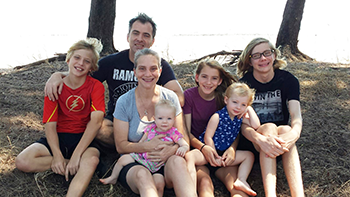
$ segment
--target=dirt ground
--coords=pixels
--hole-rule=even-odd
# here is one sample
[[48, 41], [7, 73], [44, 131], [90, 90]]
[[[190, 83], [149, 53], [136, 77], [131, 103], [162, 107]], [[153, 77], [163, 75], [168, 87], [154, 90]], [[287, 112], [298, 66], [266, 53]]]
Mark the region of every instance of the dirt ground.
[[[300, 138], [297, 142], [301, 163], [306, 196], [338, 196], [350, 196], [350, 162], [349, 158], [350, 130], [350, 65], [334, 64], [319, 62], [291, 62], [286, 69], [297, 76], [301, 85], [301, 103], [303, 118], [303, 130]], [[53, 72], [67, 70], [67, 66], [62, 62], [52, 62], [11, 71], [0, 71], [0, 184], [1, 196], [64, 196], [68, 186], [63, 177], [49, 171], [38, 173], [23, 173], [15, 168], [14, 161], [19, 152], [39, 138], [44, 135], [43, 128], [41, 121], [43, 110], [44, 86], [46, 81]], [[134, 196], [118, 184], [113, 186], [99, 184], [97, 174], [92, 179], [85, 196]], [[184, 89], [194, 86], [193, 75], [194, 65], [172, 65], [180, 83]], [[254, 190], [258, 192], [258, 196], [264, 196], [259, 167], [255, 165], [248, 181]], [[278, 179], [277, 188], [278, 196], [290, 196], [288, 185], [283, 172], [282, 163], [278, 164]], [[214, 177], [215, 191], [215, 196], [230, 196], [224, 186]], [[167, 190], [164, 196], [174, 196], [173, 191]], [[234, 75], [235, 67], [227, 67]], [[117, 156], [112, 155], [111, 160]]]

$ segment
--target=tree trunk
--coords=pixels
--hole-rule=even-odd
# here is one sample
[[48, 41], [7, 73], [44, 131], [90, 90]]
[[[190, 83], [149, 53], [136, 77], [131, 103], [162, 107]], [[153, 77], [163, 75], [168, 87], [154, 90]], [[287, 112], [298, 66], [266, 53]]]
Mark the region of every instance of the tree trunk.
[[115, 19], [116, 5], [116, 0], [91, 0], [91, 4], [89, 20], [89, 25], [87, 37], [91, 37], [95, 38], [100, 39], [103, 45], [103, 49], [100, 56], [103, 56], [117, 52], [114, 46], [113, 39]]
[[284, 11], [283, 18], [279, 31], [277, 38], [276, 45], [278, 48], [279, 46], [283, 56], [290, 60], [300, 60], [304, 61], [307, 60], [312, 60], [313, 59], [299, 51], [298, 46], [298, 37], [304, 8], [305, 0], [288, 0]]

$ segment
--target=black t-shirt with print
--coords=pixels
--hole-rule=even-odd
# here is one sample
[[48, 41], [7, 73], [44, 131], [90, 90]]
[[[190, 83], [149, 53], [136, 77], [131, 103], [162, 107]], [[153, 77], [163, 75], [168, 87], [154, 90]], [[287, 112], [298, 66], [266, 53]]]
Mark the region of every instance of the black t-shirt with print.
[[[99, 60], [99, 67], [98, 71], [94, 72], [92, 76], [102, 82], [106, 81], [108, 85], [109, 95], [108, 110], [107, 114], [113, 114], [115, 107], [116, 102], [120, 96], [137, 86], [137, 79], [134, 74], [133, 67], [134, 69], [134, 63], [130, 61], [129, 56], [129, 49], [104, 57]], [[168, 62], [163, 59], [161, 60], [162, 72], [158, 81], [157, 84], [164, 86], [168, 82], [172, 80], [176, 80], [176, 78], [172, 68], [171, 67]]]

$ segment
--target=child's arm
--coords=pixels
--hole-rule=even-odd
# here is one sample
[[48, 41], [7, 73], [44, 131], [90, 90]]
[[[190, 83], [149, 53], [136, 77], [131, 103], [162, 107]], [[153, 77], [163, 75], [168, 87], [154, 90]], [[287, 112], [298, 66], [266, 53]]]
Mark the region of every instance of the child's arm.
[[182, 138], [180, 139], [179, 139], [177, 143], [178, 143], [180, 147], [177, 149], [176, 154], [177, 155], [183, 157], [184, 157], [186, 153], [189, 149], [189, 144]]
[[186, 114], [184, 115], [185, 125], [186, 126], [189, 136], [189, 143], [192, 147], [198, 149], [199, 151], [204, 144], [194, 136], [191, 132], [191, 122], [192, 124], [191, 118], [192, 118], [191, 114]]
[[100, 127], [101, 127], [104, 116], [104, 112], [102, 111], [94, 111], [90, 114], [91, 118], [87, 125], [83, 135], [77, 146], [74, 151], [70, 160], [67, 166], [65, 176], [66, 174], [66, 179], [68, 182], [68, 172], [72, 175], [76, 174], [77, 170], [78, 172], [80, 160], [82, 155], [87, 148], [95, 137]]
[[227, 148], [222, 156], [223, 161], [223, 165], [224, 167], [228, 166], [232, 166], [232, 165], [236, 159], [236, 151], [238, 144], [239, 140], [239, 136], [241, 135], [238, 135], [237, 137], [228, 149]]
[[213, 139], [212, 139], [214, 135], [216, 130], [219, 123], [219, 115], [218, 113], [214, 113], [210, 119], [207, 126], [204, 137], [204, 140], [205, 144], [210, 146], [215, 150], [216, 150]]
[[51, 163], [51, 167], [52, 171], [59, 174], [64, 175], [66, 167], [66, 162], [60, 150], [58, 136], [56, 128], [57, 126], [57, 122], [47, 122], [45, 125], [45, 135], [47, 139], [47, 141], [51, 149], [53, 155], [53, 159]]
[[260, 127], [260, 122], [259, 118], [254, 110], [251, 106], [248, 106], [246, 111], [247, 111], [243, 117], [243, 123], [244, 123], [248, 125], [256, 130]]
[[189, 133], [191, 133], [191, 118], [192, 118], [191, 114], [184, 114], [184, 119], [186, 128]]

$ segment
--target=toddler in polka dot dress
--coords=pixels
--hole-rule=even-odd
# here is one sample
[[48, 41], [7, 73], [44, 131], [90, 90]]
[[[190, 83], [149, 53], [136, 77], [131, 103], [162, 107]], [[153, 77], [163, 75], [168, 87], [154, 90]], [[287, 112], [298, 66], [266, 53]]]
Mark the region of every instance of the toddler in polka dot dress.
[[260, 122], [258, 117], [251, 105], [254, 99], [255, 90], [249, 88], [249, 86], [243, 83], [233, 83], [226, 89], [224, 100], [226, 106], [212, 115], [206, 127], [206, 131], [201, 134], [198, 139], [205, 143], [204, 144], [201, 149], [206, 148], [213, 148], [216, 152], [215, 157], [213, 161], [209, 162], [200, 151], [191, 151], [192, 156], [187, 159], [189, 171], [197, 165], [203, 165], [209, 163], [214, 167], [225, 167], [239, 165], [238, 172], [238, 176], [234, 184], [235, 189], [240, 190], [246, 193], [250, 196], [257, 196], [256, 192], [254, 192], [246, 181], [254, 163], [254, 156], [252, 152], [248, 151], [236, 150], [238, 143], [238, 135], [240, 131], [241, 125], [243, 123], [248, 125], [255, 129], [260, 128]]

